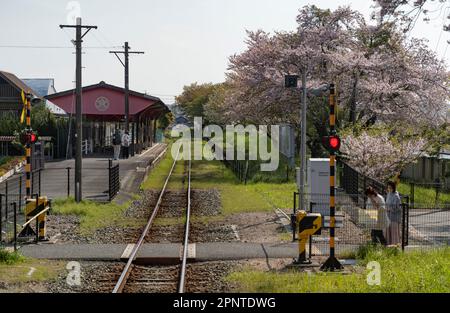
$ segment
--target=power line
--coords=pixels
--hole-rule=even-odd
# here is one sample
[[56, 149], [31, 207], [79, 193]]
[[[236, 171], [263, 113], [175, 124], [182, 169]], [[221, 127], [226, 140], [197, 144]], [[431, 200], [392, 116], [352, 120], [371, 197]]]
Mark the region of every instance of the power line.
[[[76, 47], [72, 46], [49, 46], [29, 45], [0, 45], [0, 48], [21, 48], [30, 49], [28, 48], [35, 49], [73, 49]], [[83, 49], [106, 49], [117, 48], [121, 48], [121, 46], [86, 46], [88, 47], [83, 47]]]

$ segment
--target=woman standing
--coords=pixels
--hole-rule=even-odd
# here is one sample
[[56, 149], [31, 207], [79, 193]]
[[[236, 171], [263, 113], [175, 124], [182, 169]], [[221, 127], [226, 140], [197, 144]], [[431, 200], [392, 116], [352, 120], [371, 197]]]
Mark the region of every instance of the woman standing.
[[400, 195], [396, 190], [396, 183], [389, 181], [387, 187], [388, 193], [386, 199], [386, 206], [388, 215], [390, 222], [389, 226], [387, 230], [387, 235], [386, 237], [388, 245], [399, 245], [401, 242], [400, 238], [401, 238], [400, 234], [401, 212], [402, 212]]
[[387, 243], [385, 238], [387, 229], [389, 224], [389, 220], [386, 212], [385, 205], [385, 201], [382, 195], [378, 194], [373, 187], [368, 187], [365, 193], [369, 200], [370, 201], [369, 206], [371, 208], [377, 210], [377, 221], [372, 230], [371, 231], [372, 243], [379, 243], [386, 246]]
[[125, 132], [122, 137], [122, 141], [123, 157], [124, 159], [128, 159], [129, 158], [129, 154], [130, 138], [128, 131], [125, 131]]

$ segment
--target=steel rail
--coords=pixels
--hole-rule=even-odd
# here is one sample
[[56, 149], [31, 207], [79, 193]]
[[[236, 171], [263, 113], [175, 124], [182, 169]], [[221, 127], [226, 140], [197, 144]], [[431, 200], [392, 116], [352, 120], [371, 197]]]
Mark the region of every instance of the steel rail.
[[191, 161], [189, 158], [188, 167], [188, 184], [187, 199], [186, 220], [185, 233], [184, 237], [183, 250], [182, 260], [180, 273], [180, 277], [178, 289], [178, 293], [184, 293], [185, 287], [185, 282], [187, 258], [188, 254], [189, 236], [190, 215], [191, 209]]
[[132, 264], [136, 257], [137, 253], [142, 245], [158, 212], [164, 194], [170, 178], [176, 165], [181, 147], [181, 145], [178, 149], [177, 154], [175, 158], [169, 173], [166, 179], [159, 197], [152, 214], [149, 219], [138, 241], [135, 245], [129, 257], [124, 269], [121, 274], [121, 275], [112, 292], [113, 293], [121, 293], [127, 281], [132, 268]]

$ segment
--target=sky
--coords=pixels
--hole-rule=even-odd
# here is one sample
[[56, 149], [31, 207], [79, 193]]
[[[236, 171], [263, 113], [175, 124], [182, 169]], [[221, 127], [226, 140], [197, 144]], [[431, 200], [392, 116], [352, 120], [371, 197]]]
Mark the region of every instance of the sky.
[[[75, 70], [75, 55], [71, 41], [75, 35], [74, 29], [59, 29], [60, 24], [72, 24], [74, 16], [80, 15], [84, 25], [95, 25], [99, 28], [91, 30], [83, 39], [83, 86], [95, 84], [101, 81], [120, 86], [124, 84], [123, 66], [109, 50], [120, 50], [126, 40], [133, 51], [145, 51], [144, 55], [130, 55], [130, 89], [160, 97], [164, 101], [169, 104], [173, 102], [173, 97], [181, 93], [183, 86], [196, 82], [200, 83], [211, 82], [216, 83], [224, 81], [229, 56], [245, 50], [246, 30], [285, 31], [295, 30], [298, 10], [305, 5], [314, 4], [321, 8], [335, 9], [339, 6], [349, 5], [369, 18], [373, 4], [373, 0], [336, 0], [332, 1], [268, 0], [86, 0], [76, 1], [54, 0], [0, 0], [0, 69], [14, 73], [20, 78], [54, 78], [57, 92], [74, 88]], [[429, 39], [429, 47], [448, 62], [450, 55], [447, 50], [450, 33], [441, 31], [443, 19], [439, 16], [428, 23], [419, 20], [411, 36]]]

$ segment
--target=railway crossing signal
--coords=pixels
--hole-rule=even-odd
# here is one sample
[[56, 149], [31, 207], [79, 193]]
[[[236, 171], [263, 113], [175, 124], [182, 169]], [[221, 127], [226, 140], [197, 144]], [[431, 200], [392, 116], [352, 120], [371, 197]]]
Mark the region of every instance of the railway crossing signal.
[[27, 143], [34, 144], [37, 140], [37, 134], [31, 130], [29, 131], [25, 131], [25, 132], [21, 134], [21, 140], [20, 140], [22, 144], [26, 145]]
[[[49, 202], [46, 197], [38, 197], [32, 200], [31, 193], [31, 147], [37, 140], [38, 136], [31, 128], [31, 103], [35, 104], [40, 103], [42, 99], [35, 97], [30, 93], [25, 94], [22, 89], [21, 96], [24, 108], [21, 118], [22, 123], [24, 114], [26, 118], [26, 128], [20, 137], [21, 142], [26, 146], [26, 163], [25, 167], [26, 179], [26, 206], [24, 211], [27, 223], [19, 234], [19, 237], [27, 237], [32, 235], [36, 235], [37, 239], [41, 240], [45, 239], [46, 231], [45, 225], [46, 219], [46, 213], [39, 213], [47, 208], [48, 208]], [[31, 228], [30, 223], [35, 218], [37, 225], [37, 233]]]
[[323, 137], [323, 145], [331, 152], [335, 153], [339, 151], [341, 145], [341, 141], [339, 136], [335, 134], [332, 135]]
[[298, 259], [293, 263], [298, 264], [309, 264], [312, 262], [306, 258], [306, 244], [311, 235], [321, 234], [322, 222], [322, 217], [320, 213], [308, 213], [303, 210], [299, 210], [295, 216], [295, 224], [298, 229], [299, 255]]
[[296, 75], [285, 75], [285, 87], [288, 88], [296, 88], [298, 85], [298, 76]]
[[321, 270], [326, 271], [330, 271], [339, 270], [343, 268], [342, 264], [338, 260], [335, 256], [335, 228], [336, 224], [335, 209], [335, 169], [336, 153], [340, 146], [340, 140], [336, 133], [335, 126], [336, 116], [335, 118], [336, 108], [335, 88], [334, 84], [330, 84], [329, 91], [329, 96], [330, 114], [329, 121], [330, 131], [331, 135], [326, 138], [328, 138], [327, 142], [329, 146], [330, 160], [330, 226], [330, 237], [329, 239], [330, 253], [329, 257], [321, 267]]

